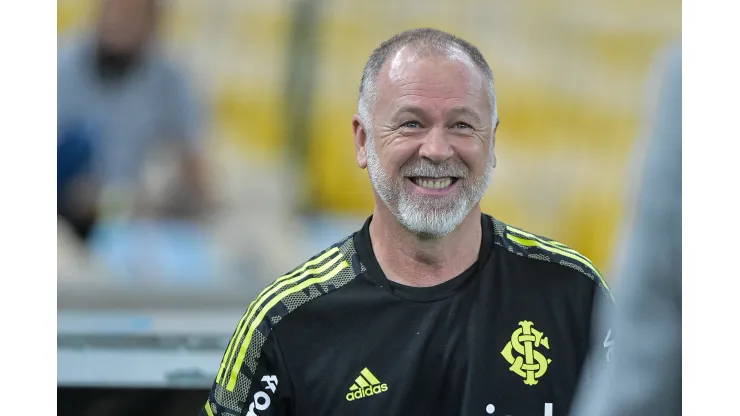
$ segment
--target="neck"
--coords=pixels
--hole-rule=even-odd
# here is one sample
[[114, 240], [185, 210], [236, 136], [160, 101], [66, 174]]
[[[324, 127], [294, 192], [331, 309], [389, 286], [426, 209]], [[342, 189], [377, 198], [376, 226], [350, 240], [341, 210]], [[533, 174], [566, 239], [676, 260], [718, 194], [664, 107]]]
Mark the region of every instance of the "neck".
[[410, 232], [401, 226], [396, 217], [381, 203], [376, 205], [369, 229], [374, 253], [381, 268], [388, 279], [397, 283], [409, 286], [422, 287], [434, 286], [448, 281], [464, 272], [477, 261], [481, 245], [482, 232], [481, 223], [481, 211], [479, 205], [475, 206], [459, 226], [450, 234], [441, 238], [432, 239], [420, 237]]

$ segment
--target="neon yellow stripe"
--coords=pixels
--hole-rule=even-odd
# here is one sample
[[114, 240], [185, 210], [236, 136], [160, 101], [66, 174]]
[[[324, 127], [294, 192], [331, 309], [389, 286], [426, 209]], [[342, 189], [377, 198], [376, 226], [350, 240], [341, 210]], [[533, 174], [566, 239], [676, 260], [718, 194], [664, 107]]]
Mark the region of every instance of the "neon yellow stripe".
[[241, 338], [244, 332], [244, 328], [249, 316], [253, 311], [253, 307], [261, 302], [261, 299], [265, 297], [265, 294], [282, 281], [293, 277], [303, 272], [309, 267], [320, 263], [335, 253], [339, 252], [338, 248], [334, 247], [315, 259], [304, 263], [302, 267], [291, 273], [284, 275], [273, 282], [262, 291], [250, 304], [247, 310], [240, 320], [237, 326], [237, 330], [231, 339], [224, 356], [215, 381], [219, 383], [225, 371], [231, 363], [233, 357], [235, 345]]
[[206, 404], [205, 405], [205, 409], [208, 416], [214, 416], [212, 411], [211, 409], [210, 400], [207, 400]]
[[599, 279], [603, 280], [601, 276], [591, 263], [578, 255], [557, 247], [550, 246], [535, 237], [532, 239], [528, 239], [508, 234], [507, 237], [512, 240], [524, 246], [533, 247], [539, 247], [552, 252], [559, 254], [577, 261], [585, 265], [594, 272]]
[[361, 372], [361, 373], [371, 384], [375, 385], [380, 384], [380, 381], [366, 368], [364, 368]]
[[559, 242], [554, 241], [550, 240], [546, 240], [535, 235], [520, 229], [511, 226], [507, 226], [508, 230], [516, 232], [516, 233], [532, 239], [541, 243], [552, 246], [555, 248], [564, 250], [569, 252], [579, 257], [591, 267], [598, 275], [598, 271], [593, 263], [589, 259], [578, 252]]
[[[540, 238], [535, 235], [514, 227], [507, 226], [508, 229], [522, 235], [529, 237], [535, 241], [545, 245], [538, 245], [543, 248], [552, 245], [552, 251], [561, 254], [559, 250], [563, 250], [573, 255], [577, 256], [576, 260], [580, 259], [584, 263], [594, 272], [606, 289], [610, 291], [608, 285], [595, 266], [589, 259], [576, 251], [567, 247], [564, 244], [552, 241], [546, 241]], [[572, 256], [567, 256], [572, 258]]]
[[549, 246], [540, 242], [536, 240], [532, 240], [526, 239], [509, 234], [508, 233], [507, 237], [512, 240], [524, 246], [531, 247], [539, 247], [546, 250], [554, 253], [559, 254], [572, 259], [578, 261], [587, 266], [596, 274], [609, 293], [610, 297], [612, 297], [611, 292], [603, 278], [601, 277], [594, 267], [586, 263], [584, 263], [581, 257], [554, 247]]
[[[293, 277], [287, 276], [287, 279], [281, 278], [279, 283], [270, 286], [268, 291], [264, 292], [253, 301], [249, 308], [244, 321], [244, 325], [242, 325], [236, 338], [238, 340], [243, 340], [244, 334], [256, 311], [264, 302], [268, 297], [273, 295], [282, 288], [286, 286], [297, 282], [311, 275], [320, 274], [331, 268], [342, 256], [340, 255], [335, 257], [322, 266], [306, 270], [302, 274]], [[236, 364], [232, 359], [238, 345], [238, 341], [236, 341], [232, 350], [228, 361], [226, 364], [224, 376], [228, 371], [229, 367]]]
[[233, 391], [235, 387], [240, 368], [243, 363], [254, 332], [270, 309], [283, 299], [289, 295], [303, 290], [313, 284], [321, 283], [330, 280], [341, 271], [349, 266], [348, 261], [343, 261], [324, 276], [315, 277], [305, 280], [298, 284], [282, 292], [276, 296], [268, 303], [263, 307], [259, 314], [252, 322], [246, 335], [246, 337], [240, 348], [230, 375], [229, 381], [226, 387], [227, 391]]
[[330, 256], [338, 252], [340, 250], [335, 247], [313, 260], [307, 262], [302, 265], [302, 267], [291, 273], [284, 275], [277, 279], [264, 289], [250, 304], [247, 310], [240, 320], [237, 326], [237, 330], [231, 339], [226, 351], [216, 378], [216, 383], [220, 382], [224, 372], [230, 364], [233, 357], [233, 351], [234, 345], [241, 337], [244, 331], [243, 328], [249, 315], [253, 308], [263, 296], [268, 291], [277, 284], [284, 280], [292, 277], [302, 272], [311, 266], [320, 263]]
[[355, 381], [361, 388], [369, 387], [371, 385], [366, 381], [364, 380], [362, 376], [358, 376]]

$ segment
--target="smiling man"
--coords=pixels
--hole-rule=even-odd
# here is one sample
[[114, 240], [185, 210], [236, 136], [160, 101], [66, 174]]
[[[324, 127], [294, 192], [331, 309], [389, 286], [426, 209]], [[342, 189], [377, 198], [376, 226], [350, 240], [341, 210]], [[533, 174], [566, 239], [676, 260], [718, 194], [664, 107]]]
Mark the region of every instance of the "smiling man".
[[357, 115], [352, 119], [358, 167], [368, 169], [375, 195], [375, 209], [362, 228], [272, 283], [250, 305], [238, 325], [222, 361], [203, 415], [513, 415], [567, 415], [592, 337], [606, 338], [612, 335], [591, 333], [591, 309], [598, 296], [612, 297], [604, 281], [589, 259], [564, 245], [508, 225], [481, 212], [479, 203], [491, 181], [496, 163], [494, 148], [498, 118], [492, 71], [478, 49], [458, 37], [429, 28], [404, 32], [381, 44], [370, 57], [362, 77]]

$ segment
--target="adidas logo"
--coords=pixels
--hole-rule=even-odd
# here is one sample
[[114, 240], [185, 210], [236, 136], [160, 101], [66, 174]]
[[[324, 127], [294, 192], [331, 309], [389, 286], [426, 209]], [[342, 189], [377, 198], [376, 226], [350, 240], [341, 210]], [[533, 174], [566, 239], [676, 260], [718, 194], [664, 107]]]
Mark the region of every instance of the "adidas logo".
[[368, 368], [364, 368], [356, 379], [354, 384], [348, 389], [350, 390], [346, 395], [347, 401], [353, 401], [384, 392], [388, 390], [387, 384], [380, 382], [372, 373]]

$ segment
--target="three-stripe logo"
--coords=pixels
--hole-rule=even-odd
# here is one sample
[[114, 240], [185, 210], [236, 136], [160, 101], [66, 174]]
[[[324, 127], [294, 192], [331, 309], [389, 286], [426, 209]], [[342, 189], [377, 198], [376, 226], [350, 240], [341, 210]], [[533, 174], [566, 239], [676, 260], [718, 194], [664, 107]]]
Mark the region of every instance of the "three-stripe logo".
[[346, 401], [352, 401], [382, 393], [388, 390], [388, 385], [380, 382], [376, 376], [366, 367], [361, 372], [349, 389], [350, 390], [346, 395]]

